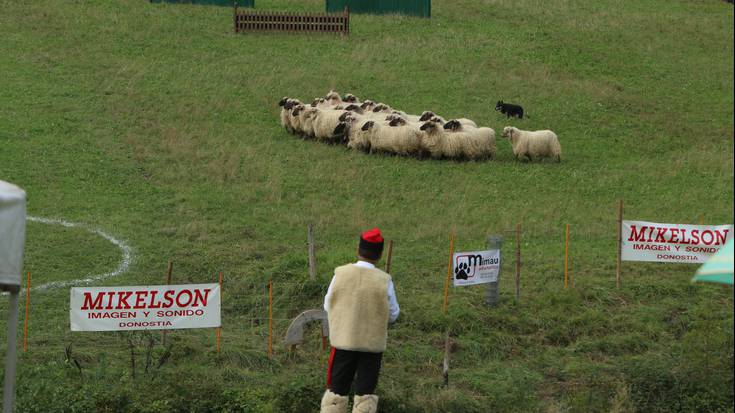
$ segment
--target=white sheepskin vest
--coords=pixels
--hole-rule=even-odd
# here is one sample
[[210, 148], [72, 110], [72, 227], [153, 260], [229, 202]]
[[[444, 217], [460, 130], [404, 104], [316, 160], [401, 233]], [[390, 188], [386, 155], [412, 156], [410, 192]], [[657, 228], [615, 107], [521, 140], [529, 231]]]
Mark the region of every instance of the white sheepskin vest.
[[332, 285], [332, 292], [328, 304], [328, 315], [330, 342], [333, 347], [344, 350], [380, 353], [385, 351], [387, 340], [387, 328], [389, 317], [388, 284], [391, 279], [390, 275], [378, 269], [365, 268], [351, 264], [335, 268], [335, 275]]

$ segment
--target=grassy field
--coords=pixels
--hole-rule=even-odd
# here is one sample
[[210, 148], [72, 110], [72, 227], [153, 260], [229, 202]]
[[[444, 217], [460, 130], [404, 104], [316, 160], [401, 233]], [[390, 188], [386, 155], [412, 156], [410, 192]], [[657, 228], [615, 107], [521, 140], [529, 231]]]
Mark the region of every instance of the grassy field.
[[[121, 258], [120, 250], [93, 231], [101, 230], [130, 245], [133, 261], [126, 273], [96, 285], [162, 284], [169, 259], [174, 262], [174, 282], [208, 282], [224, 272], [222, 352], [216, 353], [213, 330], [171, 331], [165, 347], [158, 333], [70, 333], [67, 288], [32, 290], [29, 352], [21, 354], [17, 376], [17, 410], [25, 412], [80, 411], [176, 412], [180, 411], [315, 412], [323, 389], [326, 360], [316, 329], [294, 355], [279, 343], [291, 316], [319, 306], [334, 267], [353, 259], [356, 237], [361, 230], [378, 225], [395, 244], [393, 273], [402, 314], [390, 335], [379, 387], [382, 412], [733, 412], [733, 289], [688, 282], [697, 266], [624, 262], [622, 289], [615, 289], [615, 221], [618, 200], [624, 199], [626, 218], [661, 222], [728, 224], [733, 223], [733, 7], [722, 1], [433, 0], [431, 19], [353, 14], [349, 39], [330, 35], [232, 34], [232, 9], [207, 6], [151, 4], [143, 0], [0, 2], [0, 178], [21, 185], [28, 193], [28, 214], [81, 224], [72, 228], [29, 221], [24, 268], [33, 274], [33, 285], [84, 278], [113, 271]], [[308, 101], [332, 89], [383, 102], [413, 114], [430, 109], [446, 117], [467, 117], [498, 131], [510, 123], [523, 129], [552, 129], [561, 137], [562, 163], [516, 163], [507, 140], [499, 139], [497, 159], [489, 162], [457, 162], [368, 155], [294, 138], [280, 128], [277, 101], [285, 95]], [[500, 306], [484, 307], [482, 287], [451, 290], [448, 316], [441, 311], [449, 233], [454, 227], [460, 251], [483, 248], [487, 234], [505, 235]], [[258, 9], [321, 11], [324, 3], [316, 0], [256, 0]], [[276, 335], [274, 358], [267, 358], [267, 281], [274, 280]], [[521, 302], [514, 302], [514, 228], [523, 225]], [[308, 281], [305, 227], [317, 228], [318, 280]], [[571, 258], [576, 288], [563, 289], [563, 229], [571, 224]], [[523, 104], [528, 119], [508, 121], [493, 109], [498, 99]], [[443, 332], [450, 325], [452, 334], [450, 385], [442, 388]]]

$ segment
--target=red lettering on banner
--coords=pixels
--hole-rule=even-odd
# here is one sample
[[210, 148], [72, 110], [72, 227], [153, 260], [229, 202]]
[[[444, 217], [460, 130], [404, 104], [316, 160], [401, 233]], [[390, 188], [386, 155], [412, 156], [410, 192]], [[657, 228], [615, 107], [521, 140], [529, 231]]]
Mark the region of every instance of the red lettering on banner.
[[636, 250], [640, 250], [647, 251], [651, 250], [660, 251], [668, 251], [672, 250], [670, 246], [663, 245], [659, 245], [653, 244], [655, 245], [639, 244], [633, 244], [633, 249]]
[[170, 308], [173, 304], [174, 301], [172, 295], [173, 297], [174, 291], [172, 290], [167, 290], [164, 294], [164, 300], [167, 302], [161, 306], [164, 308]]
[[204, 289], [204, 295], [202, 295], [201, 290], [197, 289], [195, 290], [194, 291], [195, 295], [194, 300], [192, 307], [197, 307], [201, 304], [201, 305], [206, 307], [207, 305], [208, 295], [211, 290], [212, 289]]
[[[155, 298], [158, 292], [157, 290], [154, 290], [150, 292], [150, 302], [148, 306], [148, 308], [159, 308], [162, 306], [161, 305], [160, 301], [156, 302], [155, 299]], [[155, 302], [155, 306], [154, 304]]]
[[115, 295], [115, 293], [113, 292], [108, 292], [107, 294], [109, 298], [108, 299], [108, 305], [104, 308], [107, 309], [109, 309], [108, 310], [113, 308], [112, 303], [113, 298]]
[[[706, 245], [710, 245], [712, 244], [714, 240], [714, 236], [712, 232], [713, 231], [708, 230], [704, 230], [701, 235], [701, 239], [702, 243]], [[709, 241], [705, 240], [705, 236], [709, 236]]]
[[691, 243], [693, 244], [698, 244], [700, 243], [699, 230], [695, 229], [693, 230], [692, 231], [692, 239], [695, 241]]
[[697, 257], [696, 256], [684, 255], [677, 255], [661, 254], [657, 254], [657, 259], [662, 260], [680, 260], [697, 261]]
[[[176, 298], [176, 304], [180, 307], [185, 307], [192, 303], [191, 302], [193, 297], [191, 291], [186, 289], [181, 291], [180, 291]], [[184, 294], [185, 292], [188, 296], [188, 300], [184, 303], [182, 303], [180, 299]]]
[[630, 234], [627, 241], [635, 242], [664, 243], [683, 244], [687, 245], [692, 244], [717, 245], [723, 245], [727, 240], [729, 229], [720, 230], [716, 229], [712, 230], [708, 229], [702, 231], [697, 229], [693, 229], [689, 232], [686, 228], [666, 227], [655, 227], [630, 225]]
[[88, 319], [107, 319], [114, 318], [112, 319], [123, 318], [136, 318], [137, 314], [136, 312], [104, 312], [100, 313], [88, 313]]
[[[727, 234], [729, 233], [729, 229], [724, 229], [726, 230], [718, 231], [720, 230], [715, 230], [716, 238], [716, 245], [721, 245], [725, 243], [727, 238]], [[723, 232], [725, 233], [723, 235], [722, 231]]]
[[116, 308], [117, 309], [129, 309], [131, 308], [127, 301], [127, 299], [133, 294], [130, 292], [120, 291], [122, 292], [118, 292], [118, 304]]
[[645, 241], [645, 230], [649, 227], [645, 226], [641, 226], [640, 231], [636, 232], [636, 225], [631, 225], [631, 235], [629, 236], [628, 241], [636, 241], [640, 242]]
[[141, 309], [150, 308], [152, 309], [178, 307], [206, 307], [208, 304], [209, 295], [212, 289], [206, 288], [204, 289], [184, 289], [179, 291], [173, 290], [167, 290], [163, 292], [163, 300], [158, 300], [158, 290], [119, 291], [87, 292], [83, 292], [83, 296], [81, 310], [114, 310]]
[[675, 228], [670, 228], [671, 236], [668, 242], [673, 243], [677, 243], [679, 242], [678, 235], [679, 229]]
[[84, 292], [83, 304], [81, 308], [82, 310], [95, 309], [102, 309], [102, 301], [105, 294], [104, 292], [98, 293], [93, 302], [92, 297], [92, 292]]
[[118, 327], [122, 328], [129, 327], [127, 328], [138, 327], [163, 327], [172, 326], [172, 323], [169, 321], [143, 321], [141, 322], [135, 321], [131, 322], [120, 322]]
[[136, 294], [135, 292], [136, 296], [135, 304], [134, 308], [138, 309], [141, 308], [145, 308], [145, 300], [146, 296], [148, 293], [148, 291], [137, 291]]

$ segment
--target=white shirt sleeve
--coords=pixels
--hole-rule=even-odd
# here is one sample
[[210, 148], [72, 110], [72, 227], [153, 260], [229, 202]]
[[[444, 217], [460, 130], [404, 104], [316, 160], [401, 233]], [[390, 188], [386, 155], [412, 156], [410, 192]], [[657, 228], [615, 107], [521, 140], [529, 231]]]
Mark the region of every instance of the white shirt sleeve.
[[400, 313], [400, 309], [396, 298], [394, 285], [391, 279], [388, 286], [389, 311], [389, 322], [394, 323]]
[[334, 280], [334, 275], [331, 281], [324, 299], [324, 303], [323, 305], [324, 309], [328, 314], [328, 304], [331, 297], [332, 291], [332, 287]]

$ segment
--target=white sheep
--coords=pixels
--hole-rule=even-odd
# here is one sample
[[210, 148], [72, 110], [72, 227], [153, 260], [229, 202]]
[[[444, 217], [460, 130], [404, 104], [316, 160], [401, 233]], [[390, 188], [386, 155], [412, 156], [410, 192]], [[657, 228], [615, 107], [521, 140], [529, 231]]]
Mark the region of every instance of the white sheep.
[[372, 109], [372, 112], [377, 113], [382, 113], [389, 114], [393, 112], [393, 108], [392, 108], [388, 105], [383, 103], [379, 103], [375, 105], [374, 105]]
[[376, 133], [377, 129], [373, 127], [375, 121], [365, 117], [355, 117], [348, 120], [346, 124], [347, 127], [346, 134], [348, 140], [347, 147], [350, 149], [368, 152], [371, 144], [372, 136]]
[[314, 107], [320, 109], [332, 109], [335, 105], [332, 104], [322, 97], [323, 98], [315, 98], [309, 106]]
[[[420, 122], [428, 121], [432, 121], [437, 122], [443, 125], [443, 124], [447, 122], [444, 118], [438, 115], [431, 111], [424, 111], [419, 118]], [[470, 119], [466, 118], [459, 118], [457, 119], [452, 119], [457, 121], [464, 125], [471, 126], [476, 128], [477, 124]]]
[[512, 146], [513, 152], [517, 159], [522, 159], [527, 158], [531, 161], [538, 160], [549, 157], [560, 163], [561, 157], [561, 147], [557, 136], [554, 132], [549, 130], [531, 131], [524, 131], [511, 126], [507, 126], [503, 130], [502, 136], [508, 138]]
[[469, 126], [458, 126], [453, 129], [445, 129], [437, 122], [428, 121], [419, 128], [424, 132], [421, 136], [421, 142], [422, 148], [434, 158], [463, 158], [476, 160], [490, 158], [494, 158], [496, 153], [495, 133], [493, 129], [484, 127], [476, 128]]
[[290, 113], [294, 105], [300, 103], [298, 100], [289, 98], [284, 96], [279, 102], [279, 106], [281, 106], [280, 118], [282, 126], [290, 133], [296, 133], [291, 123]]
[[372, 154], [376, 152], [391, 153], [401, 155], [410, 155], [419, 154], [421, 149], [421, 133], [417, 124], [408, 123], [392, 126], [389, 122], [369, 121], [364, 123], [361, 128], [361, 132], [368, 132], [363, 135], [369, 142], [369, 150]]
[[340, 122], [340, 116], [347, 112], [340, 110], [322, 110], [315, 108], [313, 126], [314, 137], [318, 140], [333, 142], [337, 141], [340, 137], [335, 135], [335, 130]]
[[343, 97], [342, 101], [348, 103], [353, 103], [359, 105], [361, 104], [360, 100], [354, 95], [350, 93], [348, 93]]
[[295, 99], [290, 102], [292, 105], [288, 114], [288, 121], [290, 124], [293, 131], [292, 133], [298, 134], [302, 134], [301, 123], [301, 116], [300, 118], [299, 113], [305, 109], [305, 105], [299, 102]]
[[369, 100], [364, 100], [366, 101], [362, 102], [360, 106], [365, 112], [372, 111], [376, 104], [373, 101]]
[[312, 138], [315, 136], [314, 127], [314, 121], [316, 117], [316, 114], [319, 109], [310, 106], [306, 106], [298, 115], [300, 120], [301, 130], [302, 136], [306, 138]]
[[420, 116], [412, 115], [402, 111], [398, 110], [393, 110], [391, 114], [392, 115], [399, 116], [409, 122], [418, 124], [420, 121]]
[[325, 101], [331, 105], [337, 105], [343, 102], [339, 94], [333, 90], [329, 90], [331, 91], [324, 97]]

